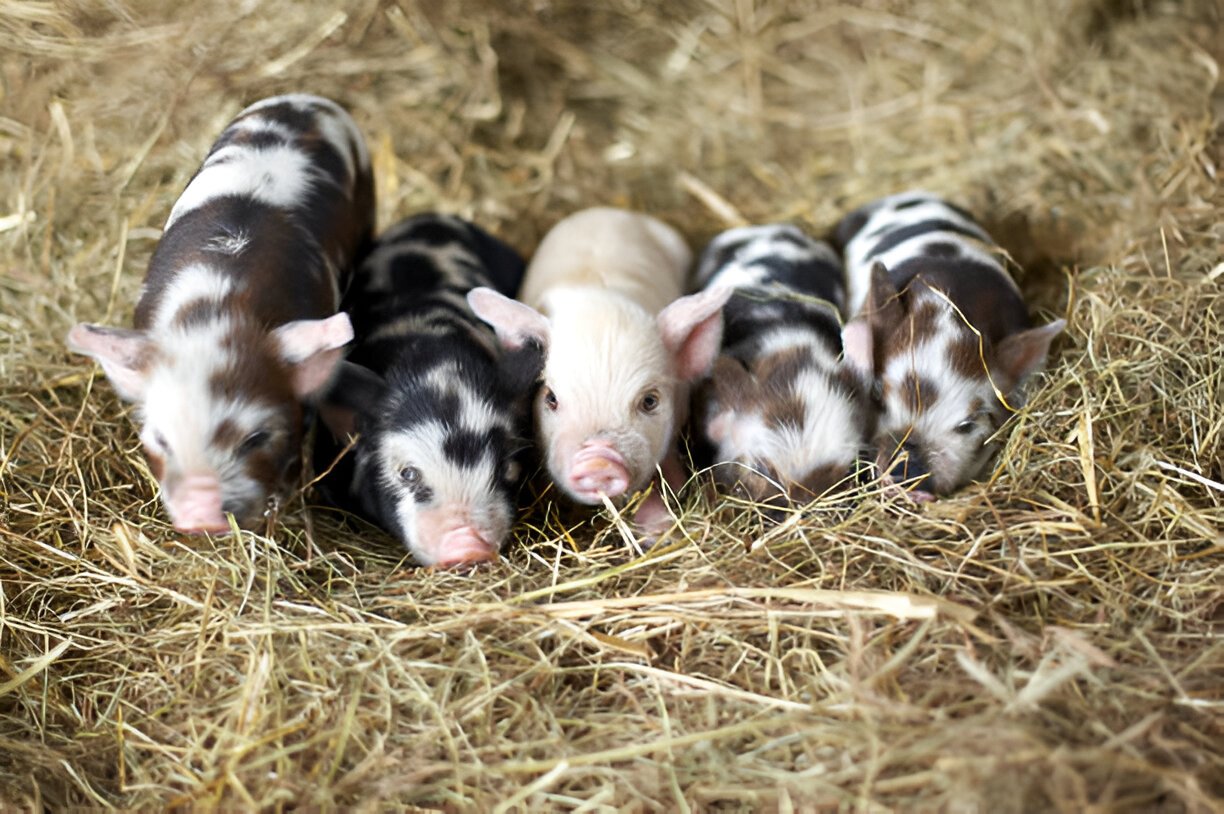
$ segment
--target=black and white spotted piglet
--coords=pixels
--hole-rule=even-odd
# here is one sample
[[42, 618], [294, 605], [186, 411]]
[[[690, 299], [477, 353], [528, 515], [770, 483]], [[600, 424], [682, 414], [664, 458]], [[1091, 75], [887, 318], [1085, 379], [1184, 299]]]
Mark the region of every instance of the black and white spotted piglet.
[[720, 486], [740, 491], [758, 502], [807, 501], [845, 480], [866, 441], [870, 414], [866, 378], [856, 367], [842, 360], [840, 312], [845, 302], [846, 282], [840, 259], [829, 244], [815, 240], [793, 225], [776, 224], [732, 229], [717, 236], [706, 249], [698, 265], [698, 283], [704, 287], [730, 286], [735, 292], [724, 308], [723, 348], [710, 377], [699, 393], [697, 417], [706, 440], [714, 449], [714, 476]]
[[851, 293], [851, 313], [859, 313], [845, 328], [846, 354], [877, 379], [881, 399], [875, 439], [880, 466], [892, 480], [913, 481], [912, 497], [922, 500], [953, 491], [981, 474], [997, 445], [996, 432], [1023, 397], [1023, 384], [1044, 363], [1050, 343], [1066, 324], [1061, 319], [1033, 328], [1022, 295], [1002, 263], [1002, 252], [978, 223], [966, 212], [927, 192], [908, 192], [877, 200], [846, 216], [837, 228], [837, 241], [843, 246]]
[[344, 302], [356, 332], [355, 345], [320, 411], [332, 434], [321, 431], [315, 467], [323, 472], [335, 459], [349, 434], [360, 434], [354, 450], [342, 458], [322, 483], [323, 494], [332, 502], [372, 520], [399, 538], [421, 565], [453, 565], [495, 559], [512, 523], [520, 469], [519, 457], [527, 394], [542, 369], [543, 351], [532, 343], [515, 352], [501, 352], [492, 330], [470, 312], [464, 296], [473, 288], [487, 285], [512, 298], [521, 282], [525, 264], [514, 250], [474, 225], [454, 217], [426, 213], [403, 221], [383, 234], [357, 273]]

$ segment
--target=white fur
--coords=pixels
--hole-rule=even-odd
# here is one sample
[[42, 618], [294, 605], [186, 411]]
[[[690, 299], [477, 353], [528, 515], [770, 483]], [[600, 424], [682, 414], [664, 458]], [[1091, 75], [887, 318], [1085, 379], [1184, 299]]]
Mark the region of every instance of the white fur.
[[292, 93], [268, 98], [255, 103], [243, 110], [240, 116], [270, 107], [286, 105], [298, 110], [314, 112], [321, 133], [345, 160], [351, 177], [354, 176], [351, 158], [355, 152], [360, 168], [370, 168], [370, 158], [365, 141], [356, 125], [346, 110], [330, 99], [305, 93]]
[[185, 305], [203, 300], [220, 302], [233, 293], [234, 284], [231, 278], [206, 265], [197, 264], [185, 267], [177, 272], [172, 282], [164, 291], [151, 321], [153, 334], [166, 330], [175, 317]]
[[291, 146], [274, 146], [260, 149], [228, 147], [219, 152], [232, 150], [232, 158], [223, 163], [207, 162], [177, 200], [165, 225], [167, 231], [180, 218], [222, 196], [245, 196], [278, 208], [291, 208], [299, 206], [319, 176], [307, 154]]

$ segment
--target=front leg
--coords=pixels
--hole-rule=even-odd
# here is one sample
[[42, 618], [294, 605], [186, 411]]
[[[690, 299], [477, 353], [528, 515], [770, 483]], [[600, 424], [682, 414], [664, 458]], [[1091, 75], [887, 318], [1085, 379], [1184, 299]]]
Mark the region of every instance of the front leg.
[[[643, 537], [642, 542], [643, 548], [648, 548], [672, 526], [673, 519], [662, 497], [662, 485], [657, 474], [651, 483], [651, 492], [636, 511], [633, 517], [634, 526]], [[677, 453], [674, 447], [665, 455], [660, 467], [664, 479], [673, 492], [678, 492], [684, 483], [684, 472]]]

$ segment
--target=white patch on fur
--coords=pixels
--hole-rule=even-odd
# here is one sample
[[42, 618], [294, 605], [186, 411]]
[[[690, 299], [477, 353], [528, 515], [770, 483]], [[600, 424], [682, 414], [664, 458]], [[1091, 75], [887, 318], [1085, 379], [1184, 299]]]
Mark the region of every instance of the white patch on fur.
[[164, 332], [184, 306], [203, 300], [221, 302], [233, 292], [234, 284], [231, 278], [206, 265], [196, 264], [180, 269], [163, 292], [156, 311], [152, 319], [152, 333]]
[[[768, 281], [770, 272], [767, 268], [753, 266], [763, 260], [779, 259], [795, 264], [820, 260], [840, 266], [840, 259], [827, 243], [815, 240], [796, 228], [781, 224], [772, 224], [761, 226], [748, 226], [731, 229], [719, 234], [704, 251], [702, 265], [696, 276], [699, 288], [710, 288], [715, 278], [718, 285], [727, 285], [738, 288], [758, 286]], [[744, 243], [731, 258], [724, 259], [721, 266], [716, 263], [725, 247], [740, 242]], [[800, 245], [794, 241], [797, 236], [808, 245]]]
[[232, 233], [228, 232], [215, 235], [206, 241], [202, 249], [206, 251], [233, 256], [238, 256], [249, 247], [251, 240], [249, 233], [240, 230]]
[[239, 132], [254, 134], [263, 133], [271, 133], [288, 142], [292, 142], [298, 134], [280, 122], [256, 116], [246, 116], [235, 121], [227, 129]]
[[296, 148], [288, 146], [276, 146], [258, 149], [227, 147], [217, 153], [230, 151], [231, 158], [223, 163], [207, 162], [176, 201], [164, 228], [168, 231], [178, 219], [220, 197], [227, 196], [242, 196], [279, 208], [293, 208], [300, 205], [317, 179], [317, 174], [308, 156]]
[[784, 325], [770, 331], [761, 338], [756, 355], [763, 357], [799, 348], [809, 349], [818, 366], [829, 371], [838, 365], [838, 357], [819, 336], [809, 329], [791, 325]]

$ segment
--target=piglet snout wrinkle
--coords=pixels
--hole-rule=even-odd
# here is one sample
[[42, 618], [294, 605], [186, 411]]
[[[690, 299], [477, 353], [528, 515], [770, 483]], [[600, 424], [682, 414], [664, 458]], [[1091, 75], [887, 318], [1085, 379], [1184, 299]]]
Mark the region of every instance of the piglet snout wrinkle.
[[447, 532], [439, 542], [436, 564], [442, 567], [454, 567], [496, 560], [498, 556], [498, 548], [470, 526], [463, 526]]
[[223, 532], [229, 529], [223, 512], [220, 482], [214, 475], [187, 475], [169, 497], [167, 503], [175, 527], [178, 531], [190, 533]]
[[587, 442], [574, 456], [570, 473], [570, 479], [575, 491], [587, 496], [596, 497], [601, 494], [610, 498], [619, 496], [627, 490], [630, 480], [628, 470], [621, 455], [609, 442], [596, 440]]

